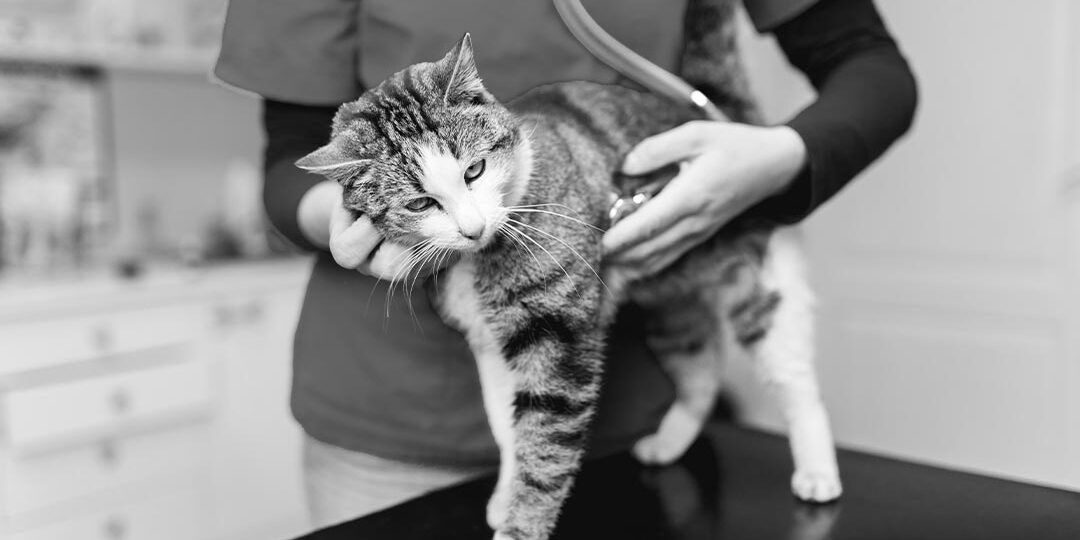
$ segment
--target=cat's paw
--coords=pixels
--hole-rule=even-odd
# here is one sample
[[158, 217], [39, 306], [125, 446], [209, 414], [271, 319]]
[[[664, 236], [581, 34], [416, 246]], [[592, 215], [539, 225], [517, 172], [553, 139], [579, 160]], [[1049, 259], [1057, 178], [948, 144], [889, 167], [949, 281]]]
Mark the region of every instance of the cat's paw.
[[515, 540], [515, 539], [505, 534], [500, 532], [496, 532], [493, 537], [493, 540]]
[[830, 502], [839, 498], [842, 493], [842, 487], [840, 479], [837, 473], [833, 472], [807, 471], [797, 471], [792, 475], [791, 486], [794, 496], [805, 502], [822, 503]]
[[497, 531], [505, 524], [509, 510], [509, 497], [508, 490], [504, 489], [499, 484], [489, 500], [486, 511], [486, 516], [487, 522], [490, 528]]
[[680, 405], [674, 404], [663, 419], [656, 433], [642, 438], [633, 446], [633, 453], [639, 462], [646, 465], [668, 465], [679, 459], [697, 438], [702, 426], [702, 422]]

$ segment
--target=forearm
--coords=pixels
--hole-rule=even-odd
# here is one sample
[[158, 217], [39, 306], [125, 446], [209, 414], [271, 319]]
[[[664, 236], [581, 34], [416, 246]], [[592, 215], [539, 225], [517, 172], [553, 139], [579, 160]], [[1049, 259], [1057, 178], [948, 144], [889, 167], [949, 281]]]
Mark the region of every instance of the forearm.
[[264, 157], [264, 179], [263, 201], [270, 221], [277, 230], [299, 247], [310, 250], [327, 248], [329, 237], [329, 216], [336, 198], [340, 193], [340, 187], [318, 175], [299, 170], [293, 163], [326, 142], [335, 107], [305, 106], [265, 100], [263, 104], [263, 125], [266, 137]]
[[916, 106], [917, 94], [914, 76], [870, 0], [823, 0], [810, 9], [775, 29], [779, 43], [793, 65], [805, 73], [818, 91], [818, 99], [786, 124], [802, 138], [806, 148], [806, 165], [779, 194], [758, 205], [752, 212], [782, 222], [793, 223], [802, 219], [837, 193], [853, 178], [887, 150], [910, 127]]

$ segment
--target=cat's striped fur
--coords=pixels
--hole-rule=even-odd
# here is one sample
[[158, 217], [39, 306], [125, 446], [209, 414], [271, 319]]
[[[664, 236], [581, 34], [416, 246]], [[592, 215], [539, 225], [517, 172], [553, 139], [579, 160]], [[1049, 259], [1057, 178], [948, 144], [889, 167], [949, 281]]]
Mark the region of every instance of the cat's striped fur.
[[[649, 94], [618, 86], [576, 82], [540, 87], [503, 106], [480, 84], [468, 36], [441, 61], [408, 67], [338, 110], [330, 143], [298, 163], [343, 183], [346, 207], [369, 216], [389, 242], [406, 246], [403, 277], [409, 278], [411, 268], [451, 255], [460, 259], [441, 273], [435, 292], [442, 315], [464, 332], [477, 359], [488, 417], [501, 451], [500, 480], [487, 512], [497, 538], [547, 539], [580, 465], [600, 389], [605, 334], [618, 303], [628, 298], [653, 309], [649, 342], [678, 387], [678, 400], [656, 434], [641, 441], [634, 450], [642, 461], [661, 464], [677, 458], [697, 434], [714, 401], [719, 385], [718, 358], [746, 351], [758, 356], [768, 380], [774, 383], [792, 426], [796, 494], [823, 501], [840, 493], [830, 437], [810, 364], [810, 294], [801, 275], [797, 249], [770, 225], [737, 220], [663, 272], [632, 284], [603, 266], [601, 242], [612, 192], [629, 193], [646, 180], [614, 175], [625, 153], [646, 137], [697, 119], [697, 113]], [[759, 118], [735, 51], [731, 0], [690, 1], [683, 73], [735, 120], [754, 122]], [[474, 169], [482, 172], [474, 181], [466, 177]]]

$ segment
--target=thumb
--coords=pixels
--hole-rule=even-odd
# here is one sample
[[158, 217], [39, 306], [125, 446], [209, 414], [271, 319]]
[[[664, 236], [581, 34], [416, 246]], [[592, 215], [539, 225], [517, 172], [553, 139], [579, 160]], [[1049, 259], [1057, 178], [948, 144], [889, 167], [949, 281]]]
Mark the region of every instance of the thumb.
[[[378, 247], [382, 240], [382, 236], [367, 217], [361, 215], [348, 224], [341, 227], [346, 218], [338, 218], [337, 226], [332, 230], [329, 245], [332, 256], [339, 265], [345, 268], [356, 268], [365, 262], [369, 257], [372, 251]], [[342, 213], [349, 212], [343, 209]]]
[[710, 123], [702, 121], [693, 121], [645, 139], [632, 149], [623, 162], [622, 172], [629, 175], [637, 175], [649, 172], [670, 164], [689, 159], [698, 155], [707, 141], [707, 129]]
[[669, 183], [667, 188], [660, 192], [651, 200], [644, 204], [637, 210], [615, 224], [603, 237], [603, 245], [606, 255], [616, 255], [658, 235], [678, 222], [687, 217], [689, 209], [686, 201], [699, 197], [696, 192], [684, 193], [687, 182], [677, 177]]

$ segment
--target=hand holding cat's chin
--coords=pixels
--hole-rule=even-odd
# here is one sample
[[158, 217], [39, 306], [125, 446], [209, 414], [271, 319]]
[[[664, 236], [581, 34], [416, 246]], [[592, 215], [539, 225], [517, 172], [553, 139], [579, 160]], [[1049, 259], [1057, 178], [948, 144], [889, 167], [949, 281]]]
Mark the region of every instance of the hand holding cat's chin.
[[329, 249], [335, 261], [341, 267], [354, 270], [370, 276], [387, 280], [424, 278], [440, 268], [430, 262], [410, 269], [405, 266], [412, 260], [406, 247], [396, 243], [385, 241], [369, 219], [362, 215], [358, 216], [339, 204], [333, 208], [330, 221], [330, 232]]
[[754, 204], [783, 190], [804, 166], [806, 149], [800, 136], [787, 126], [765, 127], [709, 121], [694, 121], [647, 139], [633, 149], [624, 162], [623, 173], [640, 174], [680, 161], [685, 162], [679, 174], [653, 199], [612, 227], [604, 236], [605, 259], [633, 279], [654, 274], [672, 263], [688, 250], [711, 236], [724, 224]]

